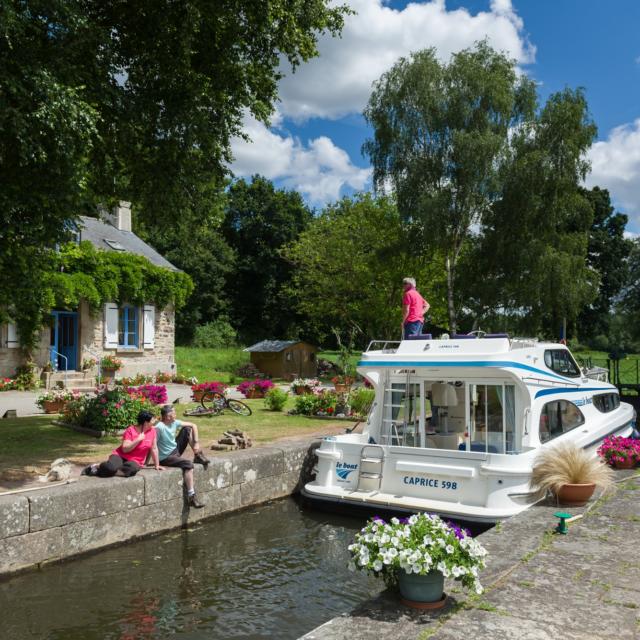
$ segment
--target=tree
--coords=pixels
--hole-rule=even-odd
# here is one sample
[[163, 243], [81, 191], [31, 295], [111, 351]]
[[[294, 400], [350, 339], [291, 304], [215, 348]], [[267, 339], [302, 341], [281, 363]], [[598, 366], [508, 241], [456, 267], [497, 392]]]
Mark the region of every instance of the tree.
[[31, 343], [49, 304], [38, 293], [47, 250], [65, 237], [64, 221], [94, 209], [96, 203], [124, 198], [133, 202], [144, 232], [157, 225], [172, 226], [178, 218], [191, 218], [194, 234], [201, 210], [213, 208], [230, 155], [230, 138], [242, 134], [242, 117], [247, 111], [266, 122], [273, 108], [284, 59], [293, 67], [317, 54], [317, 37], [324, 32], [339, 34], [347, 8], [322, 0], [274, 0], [261, 4], [250, 0], [122, 2], [115, 0], [28, 0], [0, 0], [2, 23], [0, 38], [0, 177], [1, 189], [0, 273], [2, 281], [26, 283], [27, 297], [20, 296], [11, 312], [19, 322], [22, 341]]
[[596, 187], [590, 190], [582, 189], [581, 193], [587, 198], [593, 209], [593, 222], [590, 230], [587, 260], [589, 266], [599, 274], [600, 282], [597, 298], [581, 312], [578, 321], [579, 335], [593, 339], [597, 335], [608, 335], [611, 309], [615, 300], [628, 281], [628, 258], [633, 243], [624, 237], [624, 231], [629, 218], [624, 214], [615, 212], [611, 204], [608, 190]]
[[240, 180], [232, 184], [228, 191], [225, 215], [221, 230], [227, 242], [236, 254], [235, 270], [227, 285], [231, 311], [231, 322], [239, 331], [242, 340], [251, 341], [267, 338], [295, 337], [301, 317], [286, 292], [293, 270], [292, 265], [281, 256], [280, 249], [296, 239], [312, 220], [312, 214], [298, 192], [275, 189], [271, 182], [255, 175], [250, 183]]
[[295, 266], [290, 292], [309, 320], [309, 330], [318, 339], [322, 339], [335, 327], [345, 331], [353, 327], [361, 329], [361, 339], [398, 339], [401, 319], [402, 278], [408, 276], [415, 276], [423, 294], [432, 304], [430, 318], [439, 325], [446, 317], [445, 307], [437, 303], [445, 297], [434, 292], [444, 293], [444, 272], [436, 267], [436, 261], [422, 254], [414, 253], [407, 236], [407, 230], [393, 201], [385, 197], [376, 199], [369, 194], [361, 194], [350, 198], [346, 198], [322, 211], [296, 241], [286, 248], [285, 255]]
[[413, 234], [419, 238], [424, 252], [437, 250], [443, 259], [447, 275], [447, 296], [450, 331], [456, 332], [457, 314], [455, 301], [456, 271], [461, 252], [469, 240], [472, 229], [481, 222], [500, 193], [501, 168], [505, 160], [510, 131], [532, 116], [535, 106], [535, 90], [532, 81], [516, 73], [515, 62], [491, 49], [485, 41], [454, 55], [448, 64], [439, 62], [434, 49], [423, 50], [406, 59], [402, 59], [376, 83], [364, 115], [373, 128], [374, 136], [364, 144], [363, 150], [370, 156], [374, 170], [374, 182], [378, 192], [391, 182], [402, 218], [411, 225]]
[[509, 160], [503, 167], [504, 175], [502, 192], [483, 220], [472, 261], [479, 277], [471, 282], [477, 296], [472, 300], [478, 309], [499, 309], [518, 330], [532, 332], [542, 331], [551, 336], [558, 336], [564, 320], [574, 321], [581, 309], [597, 296], [599, 275], [587, 262], [587, 250], [594, 211], [580, 186], [589, 167], [585, 155], [595, 135], [595, 127], [589, 117], [586, 101], [581, 90], [566, 90], [550, 96], [544, 107], [534, 120], [513, 132]]
[[621, 312], [627, 316], [628, 321], [627, 325], [633, 337], [640, 343], [640, 238], [635, 238], [632, 242], [631, 250], [628, 261], [629, 271], [629, 275], [627, 283], [623, 290], [619, 307]]

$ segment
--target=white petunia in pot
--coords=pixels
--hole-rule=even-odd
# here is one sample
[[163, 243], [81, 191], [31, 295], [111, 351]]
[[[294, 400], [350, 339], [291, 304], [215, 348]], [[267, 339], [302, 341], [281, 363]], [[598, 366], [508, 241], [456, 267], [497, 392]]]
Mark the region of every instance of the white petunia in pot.
[[439, 516], [422, 513], [405, 518], [391, 518], [390, 523], [377, 516], [371, 519], [355, 538], [354, 542], [348, 547], [351, 557], [349, 568], [354, 571], [358, 569], [383, 578], [388, 587], [398, 586], [404, 603], [421, 608], [434, 608], [445, 605], [444, 578], [452, 578], [462, 583], [464, 587], [478, 594], [482, 593], [483, 589], [479, 579], [479, 572], [485, 567], [486, 549], [465, 530], [455, 525], [446, 523]]

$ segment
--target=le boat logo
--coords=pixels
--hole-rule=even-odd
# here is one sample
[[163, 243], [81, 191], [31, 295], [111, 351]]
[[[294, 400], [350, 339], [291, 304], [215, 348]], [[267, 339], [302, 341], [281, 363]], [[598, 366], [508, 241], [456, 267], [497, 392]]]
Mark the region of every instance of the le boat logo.
[[347, 482], [349, 481], [349, 476], [353, 471], [357, 469], [358, 465], [357, 464], [353, 464], [337, 462], [336, 465], [336, 473], [339, 480]]

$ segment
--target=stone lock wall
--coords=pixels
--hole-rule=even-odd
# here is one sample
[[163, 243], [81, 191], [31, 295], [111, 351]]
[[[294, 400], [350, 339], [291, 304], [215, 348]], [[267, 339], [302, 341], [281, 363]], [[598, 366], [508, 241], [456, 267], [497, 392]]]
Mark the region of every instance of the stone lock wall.
[[198, 464], [195, 470], [196, 492], [205, 505], [204, 509], [189, 509], [186, 504], [181, 470], [169, 468], [163, 472], [147, 469], [132, 478], [109, 478], [81, 477], [78, 482], [0, 497], [0, 576], [144, 536], [179, 527], [217, 515], [294, 494], [306, 480], [305, 473], [312, 461], [316, 443], [299, 442], [289, 444], [234, 452], [214, 458], [206, 471]]

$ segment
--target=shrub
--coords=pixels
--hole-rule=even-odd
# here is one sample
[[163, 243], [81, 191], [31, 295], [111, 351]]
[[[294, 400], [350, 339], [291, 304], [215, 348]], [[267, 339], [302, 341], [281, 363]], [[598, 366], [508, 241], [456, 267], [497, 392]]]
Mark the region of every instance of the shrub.
[[351, 392], [349, 396], [349, 402], [353, 414], [360, 415], [367, 415], [375, 398], [375, 390], [362, 387]]
[[561, 443], [542, 450], [535, 459], [532, 469], [531, 485], [532, 489], [537, 490], [538, 496], [544, 497], [548, 491], [557, 493], [564, 484], [585, 484], [594, 483], [603, 488], [610, 486], [612, 479], [612, 471], [598, 458], [593, 457], [583, 449], [572, 443]]
[[112, 433], [136, 423], [138, 413], [143, 410], [154, 412], [154, 406], [140, 394], [131, 395], [125, 390], [118, 387], [112, 390], [108, 390], [97, 393], [96, 397], [69, 402], [64, 413], [65, 418], [74, 424], [100, 431], [106, 431]]
[[307, 415], [314, 415], [316, 411], [317, 403], [317, 396], [312, 394], [306, 394], [302, 395], [296, 396], [295, 401], [295, 406], [294, 411], [296, 414]]
[[235, 330], [225, 318], [220, 318], [212, 322], [197, 326], [194, 333], [193, 346], [200, 348], [222, 348], [234, 346], [236, 344], [237, 334]]
[[136, 387], [128, 387], [127, 390], [130, 395], [141, 395], [155, 405], [165, 405], [168, 401], [167, 388], [163, 385], [158, 385], [148, 384]]
[[358, 569], [382, 578], [389, 587], [396, 584], [398, 571], [403, 570], [408, 574], [425, 575], [434, 570], [439, 571], [447, 578], [451, 577], [478, 594], [482, 593], [483, 589], [478, 577], [479, 570], [485, 567], [486, 550], [463, 529], [445, 522], [436, 515], [422, 513], [405, 518], [394, 518], [388, 523], [377, 516], [373, 517], [355, 537], [355, 541], [348, 547], [351, 557], [349, 569], [353, 571]]
[[590, 345], [596, 350], [601, 351], [608, 351], [610, 346], [609, 338], [603, 334], [599, 334], [594, 337]]
[[16, 374], [13, 380], [14, 389], [21, 390], [29, 390], [39, 388], [39, 382], [36, 370], [36, 365], [31, 360], [16, 369]]
[[287, 401], [288, 395], [285, 391], [276, 387], [270, 389], [267, 393], [265, 397], [264, 403], [267, 409], [274, 411], [281, 411], [284, 407]]

